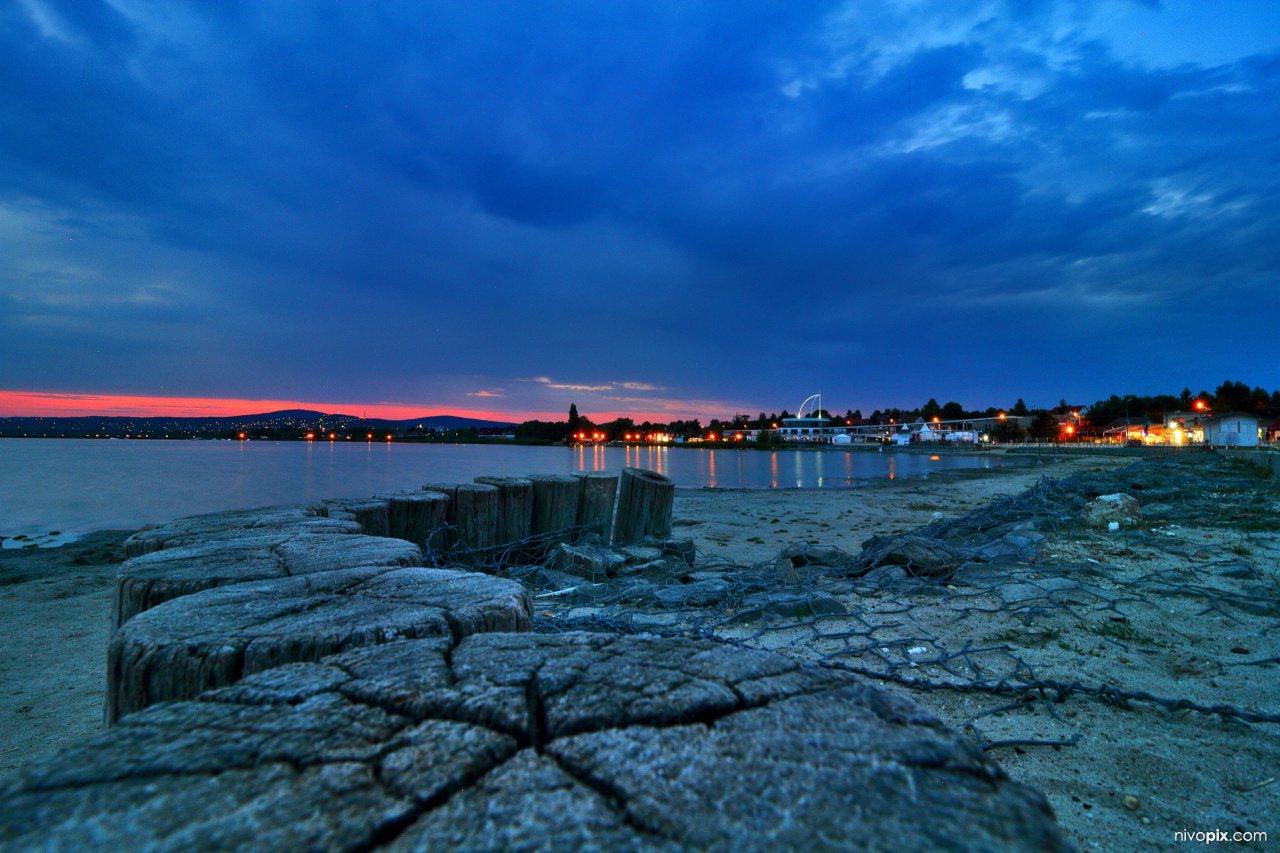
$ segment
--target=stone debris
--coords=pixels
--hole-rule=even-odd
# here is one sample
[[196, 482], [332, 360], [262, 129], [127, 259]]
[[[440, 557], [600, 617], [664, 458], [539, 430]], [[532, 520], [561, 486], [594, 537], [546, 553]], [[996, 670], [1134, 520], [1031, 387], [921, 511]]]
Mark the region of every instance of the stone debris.
[[794, 592], [790, 593], [760, 593], [742, 598], [740, 611], [730, 620], [730, 625], [753, 621], [778, 620], [803, 621], [826, 615], [845, 615], [848, 611], [844, 604], [834, 597], [817, 593]]
[[694, 567], [696, 558], [696, 550], [693, 539], [668, 539], [660, 540], [654, 544], [660, 551], [662, 556], [674, 558], [681, 560], [689, 567]]
[[794, 567], [799, 568], [807, 566], [836, 567], [847, 565], [853, 561], [853, 557], [836, 547], [816, 545], [808, 543], [796, 543], [785, 548], [781, 553], [780, 558], [789, 559]]
[[615, 549], [625, 557], [625, 565], [629, 566], [639, 564], [648, 563], [662, 559], [663, 555], [662, 549], [643, 545], [625, 545]]
[[918, 536], [901, 536], [888, 541], [876, 554], [870, 567], [887, 566], [904, 566], [910, 574], [920, 577], [935, 577], [949, 574], [963, 561], [957, 550], [942, 542]]
[[286, 664], [190, 701], [155, 705], [51, 759], [29, 764], [0, 792], [0, 849], [7, 850], [434, 850], [799, 850], [864, 848], [869, 838], [893, 838], [895, 848], [919, 851], [1064, 851], [1068, 848], [1042, 794], [1012, 781], [976, 747], [907, 700], [841, 674], [776, 655], [700, 641], [573, 633], [555, 636], [493, 633], [456, 640], [443, 637], [360, 648], [319, 662]]
[[698, 607], [710, 607], [718, 604], [728, 596], [732, 588], [729, 582], [720, 578], [713, 578], [686, 584], [677, 584], [660, 588], [653, 593], [659, 606], [669, 608]]
[[551, 567], [559, 571], [578, 576], [594, 582], [601, 582], [614, 575], [627, 561], [626, 556], [606, 548], [592, 545], [573, 545], [562, 543], [552, 552]]
[[1115, 529], [1140, 525], [1142, 520], [1142, 512], [1138, 500], [1129, 494], [1118, 493], [1098, 496], [1081, 511], [1081, 521], [1091, 527], [1107, 527], [1113, 524], [1119, 525]]

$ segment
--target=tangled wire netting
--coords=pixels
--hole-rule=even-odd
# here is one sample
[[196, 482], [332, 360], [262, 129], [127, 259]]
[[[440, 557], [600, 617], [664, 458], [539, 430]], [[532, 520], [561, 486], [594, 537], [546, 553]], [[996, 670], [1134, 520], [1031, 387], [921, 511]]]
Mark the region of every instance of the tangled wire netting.
[[[1109, 472], [1084, 472], [1058, 479], [1045, 477], [1021, 494], [1003, 496], [958, 518], [939, 519], [907, 533], [870, 538], [856, 555], [808, 542], [795, 543], [770, 559], [749, 564], [700, 551], [690, 567], [673, 557], [628, 575], [626, 566], [585, 573], [570, 586], [549, 569], [566, 543], [600, 551], [602, 530], [578, 528], [521, 541], [496, 551], [437, 554], [437, 564], [469, 567], [526, 581], [535, 588], [537, 631], [585, 630], [692, 637], [785, 653], [915, 690], [943, 690], [1017, 697], [1013, 704], [985, 710], [977, 717], [1040, 701], [1052, 715], [1054, 705], [1075, 694], [1122, 706], [1140, 702], [1174, 711], [1186, 709], [1246, 723], [1280, 723], [1280, 713], [1157, 695], [1105, 682], [1056, 677], [1052, 671], [1063, 660], [1091, 653], [1062, 638], [1064, 625], [1089, 625], [1091, 639], [1127, 654], [1157, 654], [1159, 641], [1134, 626], [1134, 619], [1182, 606], [1190, 616], [1246, 621], [1263, 637], [1280, 628], [1280, 588], [1275, 569], [1280, 537], [1280, 487], [1246, 465], [1201, 454], [1140, 462]], [[1143, 506], [1142, 525], [1128, 523], [1118, 532], [1100, 532], [1080, 520], [1096, 497], [1117, 493], [1134, 494]], [[1217, 526], [1239, 532], [1254, 544], [1237, 553], [1194, 540], [1190, 529]], [[1113, 561], [1086, 556], [1088, 545], [1120, 557], [1137, 549], [1163, 559]], [[1265, 656], [1221, 663], [1221, 667], [1276, 665], [1280, 658]], [[662, 543], [639, 543], [654, 547], [639, 560], [660, 555]], [[1179, 627], [1167, 618], [1163, 626], [1177, 639]], [[657, 571], [675, 559], [676, 571]]]

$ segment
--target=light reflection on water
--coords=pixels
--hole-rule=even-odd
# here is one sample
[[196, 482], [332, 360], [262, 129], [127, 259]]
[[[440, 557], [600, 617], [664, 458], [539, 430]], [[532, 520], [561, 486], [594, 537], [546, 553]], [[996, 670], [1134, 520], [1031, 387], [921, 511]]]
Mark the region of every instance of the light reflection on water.
[[422, 445], [381, 442], [255, 442], [0, 439], [0, 536], [58, 531], [78, 533], [110, 527], [130, 528], [185, 515], [244, 507], [307, 502], [333, 497], [363, 496], [394, 489], [418, 488], [428, 482], [467, 482], [480, 475], [503, 476], [580, 471], [617, 471], [626, 466], [645, 468], [669, 476], [681, 487], [756, 488], [826, 488], [854, 486], [873, 479], [923, 475], [948, 468], [1006, 465], [1003, 455], [958, 454], [930, 457], [914, 453], [880, 453], [857, 450], [791, 451], [713, 450], [661, 447], [532, 447], [489, 445]]

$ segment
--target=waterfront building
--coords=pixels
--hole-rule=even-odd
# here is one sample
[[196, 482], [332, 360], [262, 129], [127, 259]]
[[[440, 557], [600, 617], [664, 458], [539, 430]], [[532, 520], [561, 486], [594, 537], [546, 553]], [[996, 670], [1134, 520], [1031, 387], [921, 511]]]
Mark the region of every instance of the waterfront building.
[[1254, 415], [1236, 412], [1210, 417], [1203, 423], [1204, 443], [1214, 446], [1257, 446], [1263, 434], [1263, 419]]

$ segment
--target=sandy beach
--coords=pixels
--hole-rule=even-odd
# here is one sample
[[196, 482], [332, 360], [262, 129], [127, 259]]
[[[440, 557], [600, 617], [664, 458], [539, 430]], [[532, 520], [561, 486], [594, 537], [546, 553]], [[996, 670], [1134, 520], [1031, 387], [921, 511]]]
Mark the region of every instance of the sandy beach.
[[[1280, 533], [1265, 518], [1280, 519], [1274, 481], [1259, 479], [1245, 502], [1264, 519], [1246, 530], [1209, 515], [1171, 522], [1170, 504], [1149, 504], [1140, 530], [1050, 532], [1038, 546], [1046, 564], [1009, 569], [1019, 588], [1045, 581], [1054, 563], [1102, 567], [1079, 585], [1049, 587], [1043, 611], [985, 606], [997, 583], [946, 586], [954, 595], [929, 600], [888, 589], [882, 595], [831, 587], [827, 592], [844, 603], [849, 615], [822, 621], [823, 629], [872, 630], [904, 638], [900, 648], [912, 653], [936, 646], [1005, 649], [998, 654], [1035, 664], [1038, 676], [1272, 714], [1280, 710], [1274, 675], [1280, 645], [1273, 630], [1279, 615], [1265, 599], [1251, 611], [1237, 605], [1254, 579], [1274, 576], [1280, 553]], [[1072, 838], [1084, 850], [1179, 849], [1175, 830], [1260, 829], [1276, 835], [1280, 726], [1138, 702], [1111, 703], [1077, 692], [1056, 702], [1044, 693], [1015, 696], [948, 690], [914, 690], [887, 682], [956, 728], [997, 746], [993, 753], [1011, 776], [1043, 790]], [[0, 615], [9, 629], [9, 651], [0, 667], [0, 776], [101, 728], [110, 591], [126, 531], [103, 531], [62, 547], [0, 551]], [[951, 472], [851, 489], [739, 491], [678, 489], [674, 514], [675, 535], [692, 537], [709, 573], [770, 561], [788, 544], [808, 541], [858, 554], [867, 538], [911, 531], [936, 520], [953, 518], [1034, 486], [1041, 478], [1119, 469], [1132, 459], [1076, 457], [1023, 467]], [[818, 660], [828, 656], [803, 630], [766, 632], [729, 628], [723, 636]], [[942, 669], [912, 665], [922, 680], [957, 680]], [[1221, 494], [1252, 487], [1247, 475], [1227, 466], [1234, 479]], [[557, 613], [568, 619], [597, 609], [579, 606]], [[1228, 597], [1228, 605], [1195, 591], [1211, 588]], [[955, 600], [967, 596], [961, 619]], [[1050, 597], [1074, 595], [1064, 606]], [[855, 654], [847, 662], [869, 665]]]

